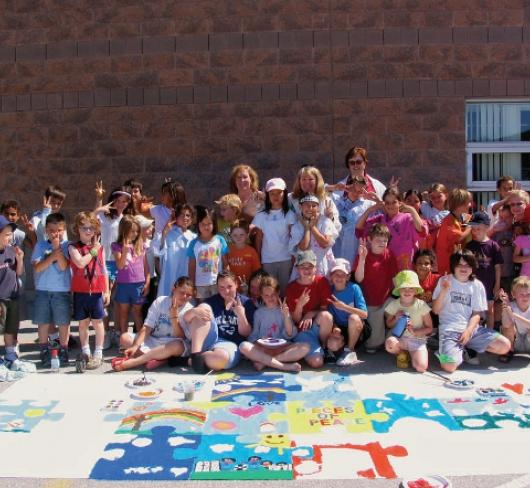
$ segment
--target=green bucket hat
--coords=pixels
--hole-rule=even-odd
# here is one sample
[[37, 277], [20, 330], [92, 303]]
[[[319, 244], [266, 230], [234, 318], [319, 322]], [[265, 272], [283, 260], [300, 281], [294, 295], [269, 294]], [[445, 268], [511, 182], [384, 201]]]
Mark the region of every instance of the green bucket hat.
[[401, 288], [416, 288], [416, 294], [420, 294], [424, 291], [420, 285], [418, 275], [414, 271], [410, 270], [403, 270], [398, 273], [394, 278], [395, 287], [393, 291], [393, 295], [398, 295]]

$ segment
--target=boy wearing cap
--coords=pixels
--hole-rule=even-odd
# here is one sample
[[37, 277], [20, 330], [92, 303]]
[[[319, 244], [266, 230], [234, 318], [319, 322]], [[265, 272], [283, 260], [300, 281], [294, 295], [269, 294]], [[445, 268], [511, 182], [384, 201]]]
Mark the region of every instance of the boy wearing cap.
[[487, 325], [491, 330], [494, 326], [494, 300], [499, 294], [502, 269], [503, 259], [500, 247], [497, 242], [490, 239], [487, 234], [491, 223], [489, 215], [481, 210], [473, 214], [471, 220], [467, 223], [471, 228], [471, 232], [472, 240], [467, 244], [466, 248], [474, 253], [477, 263], [476, 276], [484, 285], [488, 302], [487, 321]]
[[[317, 260], [317, 274], [327, 276], [329, 269], [329, 264], [334, 261], [332, 247], [338, 234], [336, 227], [331, 219], [320, 213], [320, 202], [316, 195], [311, 194], [307, 194], [299, 199], [301, 214], [299, 220], [291, 229], [291, 236], [289, 244], [291, 251], [295, 254], [298, 250], [302, 251], [310, 249], [314, 252]], [[297, 272], [295, 268], [290, 279], [296, 278]]]
[[327, 308], [331, 295], [331, 289], [326, 277], [316, 274], [316, 257], [312, 250], [300, 251], [296, 254], [295, 262], [299, 275], [297, 279], [289, 283], [286, 289], [286, 300], [293, 320], [299, 331], [293, 342], [304, 342], [309, 344], [310, 348], [305, 360], [310, 367], [317, 368], [322, 367], [324, 360], [323, 349], [321, 345], [326, 343], [332, 329], [333, 319]]
[[[19, 326], [19, 306], [18, 302], [19, 288], [19, 282], [18, 277], [22, 275], [24, 270], [24, 265], [23, 260], [24, 254], [22, 250], [18, 247], [11, 245], [14, 230], [17, 228], [16, 224], [10, 222], [2, 215], [0, 215], [0, 333], [4, 333], [5, 353], [5, 363], [8, 368], [13, 362], [17, 360], [16, 345], [17, 337]], [[0, 364], [4, 364], [4, 360], [0, 358]]]
[[395, 287], [393, 291], [393, 295], [399, 295], [398, 299], [391, 300], [385, 308], [386, 325], [390, 329], [394, 327], [399, 319], [405, 314], [409, 316], [407, 327], [400, 338], [391, 334], [385, 341], [385, 348], [390, 353], [398, 356], [398, 364], [400, 361], [399, 355], [406, 351], [410, 353], [412, 364], [416, 371], [422, 373], [427, 370], [428, 364], [427, 336], [431, 334], [433, 327], [430, 313], [431, 309], [423, 300], [417, 299], [416, 295], [423, 293], [418, 276], [413, 270], [402, 270], [395, 277]]
[[364, 342], [370, 335], [370, 327], [365, 321], [368, 315], [365, 301], [360, 286], [350, 281], [351, 273], [350, 263], [346, 259], [338, 258], [333, 263], [330, 270], [330, 278], [332, 285], [332, 293], [328, 308], [333, 318], [334, 328], [331, 335], [327, 341], [327, 347], [329, 351], [336, 352], [346, 344], [336, 363], [339, 366], [351, 366], [357, 362], [357, 356], [354, 350], [358, 342]]

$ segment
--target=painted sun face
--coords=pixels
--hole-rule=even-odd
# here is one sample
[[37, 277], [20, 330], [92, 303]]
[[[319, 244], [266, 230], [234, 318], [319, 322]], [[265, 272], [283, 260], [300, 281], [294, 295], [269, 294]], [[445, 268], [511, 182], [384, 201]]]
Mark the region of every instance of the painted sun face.
[[279, 448], [286, 448], [290, 447], [291, 443], [289, 438], [283, 434], [268, 434], [262, 437], [261, 444], [268, 447]]

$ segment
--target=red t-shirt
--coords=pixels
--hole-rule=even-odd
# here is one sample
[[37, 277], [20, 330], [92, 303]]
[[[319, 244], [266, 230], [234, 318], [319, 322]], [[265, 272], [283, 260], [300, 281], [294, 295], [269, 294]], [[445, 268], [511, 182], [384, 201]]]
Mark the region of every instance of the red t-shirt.
[[[375, 254], [369, 249], [365, 262], [364, 280], [360, 284], [367, 305], [377, 307], [383, 305], [393, 289], [393, 278], [398, 272], [398, 268], [396, 260], [394, 256], [388, 248], [383, 254]], [[359, 258], [357, 256], [353, 269], [356, 270]]]
[[437, 285], [438, 281], [441, 276], [437, 273], [430, 272], [422, 282], [420, 279], [420, 286], [424, 289], [424, 293], [420, 295], [423, 300], [430, 305], [432, 301], [432, 294]]
[[322, 309], [326, 309], [330, 301], [328, 301], [331, 297], [331, 288], [327, 279], [323, 276], [316, 275], [312, 284], [308, 285], [303, 285], [295, 281], [289, 283], [286, 289], [286, 299], [289, 309], [293, 314], [297, 302], [304, 289], [309, 288], [310, 292], [310, 298], [307, 304], [303, 308], [303, 315], [308, 312], [313, 311], [318, 311]]

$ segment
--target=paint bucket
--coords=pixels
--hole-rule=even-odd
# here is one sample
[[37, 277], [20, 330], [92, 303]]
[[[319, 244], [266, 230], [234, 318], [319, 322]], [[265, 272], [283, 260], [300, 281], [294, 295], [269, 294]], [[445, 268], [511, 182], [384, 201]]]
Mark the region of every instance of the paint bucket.
[[408, 478], [402, 480], [400, 484], [400, 488], [452, 488], [452, 483], [445, 477], [441, 475], [427, 475], [423, 476], [417, 476]]
[[183, 385], [184, 400], [187, 401], [193, 401], [194, 397], [195, 389], [195, 384], [191, 382], [184, 382]]

